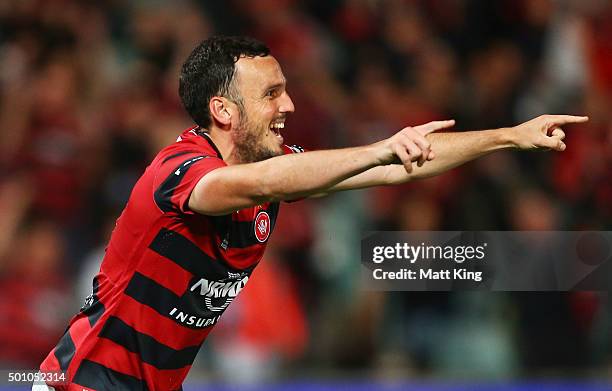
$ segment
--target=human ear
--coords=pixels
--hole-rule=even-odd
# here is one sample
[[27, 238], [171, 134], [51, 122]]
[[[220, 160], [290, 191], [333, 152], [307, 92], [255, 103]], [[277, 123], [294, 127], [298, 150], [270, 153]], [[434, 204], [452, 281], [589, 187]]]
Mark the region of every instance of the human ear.
[[211, 113], [212, 118], [223, 125], [231, 125], [231, 109], [229, 108], [228, 101], [220, 97], [212, 97], [209, 103], [209, 109]]

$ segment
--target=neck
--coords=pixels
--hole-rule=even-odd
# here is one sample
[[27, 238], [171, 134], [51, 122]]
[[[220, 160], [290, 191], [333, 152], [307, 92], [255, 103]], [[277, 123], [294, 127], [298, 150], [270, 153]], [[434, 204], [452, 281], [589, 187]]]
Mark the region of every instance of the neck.
[[209, 130], [202, 130], [212, 141], [221, 154], [223, 161], [229, 165], [237, 164], [240, 163], [236, 151], [235, 145], [232, 140], [230, 131], [226, 131], [218, 128], [213, 125]]

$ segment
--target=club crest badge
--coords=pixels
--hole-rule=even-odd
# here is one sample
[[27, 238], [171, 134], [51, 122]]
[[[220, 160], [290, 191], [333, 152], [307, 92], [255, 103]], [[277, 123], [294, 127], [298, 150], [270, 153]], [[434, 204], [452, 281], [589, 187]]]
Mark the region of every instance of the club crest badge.
[[260, 243], [264, 243], [269, 237], [271, 228], [270, 225], [271, 222], [268, 213], [265, 211], [260, 211], [257, 215], [255, 219], [254, 229], [255, 231], [255, 235], [257, 239]]

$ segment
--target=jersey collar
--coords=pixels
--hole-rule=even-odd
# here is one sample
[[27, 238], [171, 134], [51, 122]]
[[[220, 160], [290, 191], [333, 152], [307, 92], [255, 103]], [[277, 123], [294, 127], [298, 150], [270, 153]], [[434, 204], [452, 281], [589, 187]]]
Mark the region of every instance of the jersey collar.
[[212, 139], [201, 127], [197, 127], [196, 129], [196, 133], [209, 143], [207, 144], [209, 144], [215, 151], [220, 159], [223, 159], [222, 155], [217, 147], [214, 143]]

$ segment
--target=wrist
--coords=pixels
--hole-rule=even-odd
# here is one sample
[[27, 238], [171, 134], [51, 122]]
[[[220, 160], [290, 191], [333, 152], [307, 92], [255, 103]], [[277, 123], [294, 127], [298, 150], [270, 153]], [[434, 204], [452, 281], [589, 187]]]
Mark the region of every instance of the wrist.
[[375, 143], [363, 146], [360, 152], [369, 158], [367, 158], [370, 167], [385, 165], [389, 164], [387, 160], [388, 156], [383, 143], [387, 140], [383, 140]]
[[518, 147], [517, 137], [517, 133], [518, 133], [514, 127], [509, 128], [502, 128], [496, 129], [496, 142], [500, 149], [514, 148]]

